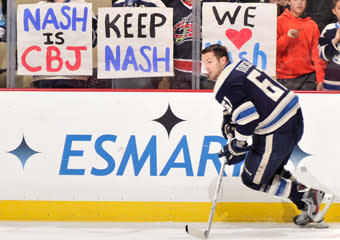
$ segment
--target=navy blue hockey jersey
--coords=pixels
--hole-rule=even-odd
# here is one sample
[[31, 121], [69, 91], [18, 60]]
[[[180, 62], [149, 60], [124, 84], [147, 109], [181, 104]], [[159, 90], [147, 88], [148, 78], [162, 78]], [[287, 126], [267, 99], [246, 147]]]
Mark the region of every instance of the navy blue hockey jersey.
[[340, 90], [340, 43], [336, 47], [332, 41], [335, 36], [337, 31], [339, 27], [339, 23], [333, 23], [327, 25], [324, 29], [319, 39], [319, 53], [321, 58], [327, 62], [327, 67], [325, 71], [324, 90]]
[[258, 69], [252, 64], [246, 61], [241, 61], [227, 65], [218, 78], [214, 90], [215, 97], [218, 102], [224, 106], [225, 110], [230, 113], [232, 122], [236, 123], [236, 128], [235, 135], [237, 139], [246, 141], [253, 133], [262, 135], [272, 133], [286, 123], [291, 117], [295, 115], [298, 109], [300, 108], [298, 98], [295, 93], [289, 90], [263, 72]]

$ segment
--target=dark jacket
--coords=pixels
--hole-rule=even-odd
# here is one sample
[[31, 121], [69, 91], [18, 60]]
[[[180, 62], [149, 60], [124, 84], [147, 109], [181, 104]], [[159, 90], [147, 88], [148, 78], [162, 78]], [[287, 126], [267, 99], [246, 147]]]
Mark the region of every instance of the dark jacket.
[[321, 32], [327, 24], [332, 23], [337, 21], [336, 17], [335, 16], [332, 12], [332, 0], [308, 0], [307, 3], [306, 11], [306, 15], [309, 16], [318, 24], [319, 30]]

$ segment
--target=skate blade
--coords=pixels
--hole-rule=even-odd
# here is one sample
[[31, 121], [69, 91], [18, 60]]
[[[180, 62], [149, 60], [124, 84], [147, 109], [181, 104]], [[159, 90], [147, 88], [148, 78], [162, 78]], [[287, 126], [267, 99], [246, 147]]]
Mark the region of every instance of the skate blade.
[[334, 200], [335, 196], [331, 194], [327, 193], [325, 193], [325, 195], [322, 201], [320, 209], [318, 213], [312, 220], [317, 223], [318, 222], [322, 222], [324, 217]]
[[329, 225], [323, 221], [319, 222], [312, 222], [305, 225], [296, 225], [299, 226], [301, 228], [311, 228], [324, 229], [329, 228]]

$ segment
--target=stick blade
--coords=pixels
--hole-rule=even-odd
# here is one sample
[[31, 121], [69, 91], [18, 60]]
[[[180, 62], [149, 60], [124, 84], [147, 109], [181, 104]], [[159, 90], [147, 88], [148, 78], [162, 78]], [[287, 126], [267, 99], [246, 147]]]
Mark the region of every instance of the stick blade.
[[187, 225], [185, 227], [186, 232], [190, 235], [200, 239], [207, 239], [206, 236], [206, 231], [203, 231], [197, 228]]

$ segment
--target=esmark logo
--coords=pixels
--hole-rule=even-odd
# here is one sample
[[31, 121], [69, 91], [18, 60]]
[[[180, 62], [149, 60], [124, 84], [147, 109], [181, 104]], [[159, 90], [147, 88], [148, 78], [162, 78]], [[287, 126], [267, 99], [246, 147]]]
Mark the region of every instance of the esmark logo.
[[[66, 134], [65, 140], [60, 163], [59, 175], [65, 175], [84, 176], [86, 173], [94, 176], [106, 176], [113, 173], [117, 176], [125, 176], [127, 167], [130, 160], [133, 167], [134, 176], [139, 176], [142, 170], [148, 166], [150, 176], [167, 176], [170, 171], [184, 171], [186, 176], [190, 177], [195, 176], [201, 177], [205, 176], [207, 166], [213, 164], [217, 173], [221, 167], [221, 163], [216, 152], [210, 153], [210, 146], [214, 144], [219, 144], [223, 146], [228, 142], [221, 136], [203, 136], [201, 151], [197, 169], [198, 170], [194, 171], [190, 149], [190, 143], [187, 135], [183, 135], [169, 155], [168, 159], [164, 165], [159, 166], [157, 146], [158, 138], [156, 135], [152, 135], [146, 144], [140, 157], [137, 150], [142, 148], [137, 143], [137, 135], [131, 135], [126, 145], [121, 161], [117, 161], [104, 147], [104, 144], [108, 142], [115, 144], [119, 136], [112, 134], [105, 134], [93, 139], [93, 135], [89, 134]], [[94, 148], [96, 153], [106, 164], [106, 168], [97, 168], [93, 165], [90, 169], [82, 168], [73, 168], [71, 163], [73, 159], [78, 159], [84, 156], [86, 149], [80, 149], [73, 146], [82, 142], [94, 142]], [[165, 112], [160, 116], [152, 120], [164, 127], [169, 139], [171, 138], [171, 131], [179, 124], [186, 121], [177, 116], [171, 108], [169, 103]], [[20, 144], [14, 149], [8, 152], [16, 156], [20, 161], [23, 168], [34, 154], [41, 153], [32, 149], [27, 143], [27, 138], [23, 137]], [[297, 145], [292, 154], [290, 160], [296, 169], [300, 161], [310, 155], [306, 153]], [[232, 177], [236, 177], [240, 176], [241, 169], [243, 162], [233, 166]], [[181, 153], [183, 157], [181, 161], [177, 160]], [[112, 172], [117, 169], [115, 173]]]

